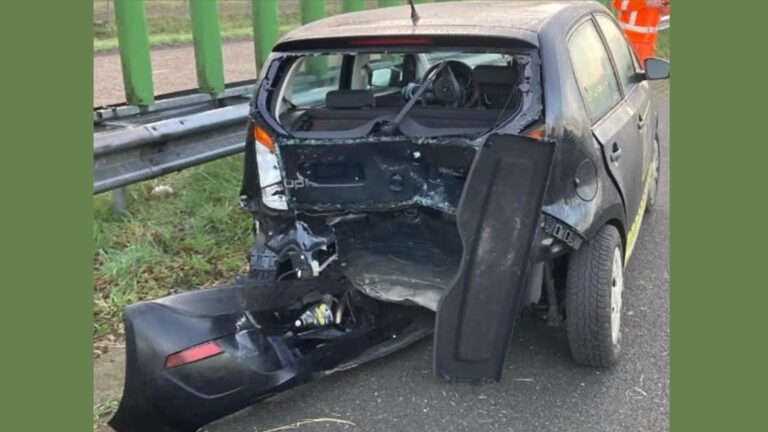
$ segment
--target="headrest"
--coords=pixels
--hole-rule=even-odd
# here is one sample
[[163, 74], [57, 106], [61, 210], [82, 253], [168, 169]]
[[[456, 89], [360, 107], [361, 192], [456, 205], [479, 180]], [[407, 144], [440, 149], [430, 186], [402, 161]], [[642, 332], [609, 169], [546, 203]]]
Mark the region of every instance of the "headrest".
[[366, 90], [335, 90], [327, 92], [326, 96], [326, 108], [339, 109], [350, 109], [371, 108], [375, 108], [375, 100], [373, 92]]
[[484, 84], [509, 85], [513, 85], [517, 83], [517, 73], [516, 69], [510, 66], [482, 65], [476, 65], [472, 72], [472, 80], [477, 83]]

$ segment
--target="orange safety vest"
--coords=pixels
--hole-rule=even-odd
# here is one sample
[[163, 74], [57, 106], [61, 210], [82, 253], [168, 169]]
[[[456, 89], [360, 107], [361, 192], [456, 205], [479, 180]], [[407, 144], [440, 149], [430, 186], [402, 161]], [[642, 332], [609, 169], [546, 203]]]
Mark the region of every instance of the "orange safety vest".
[[614, 0], [613, 5], [616, 10], [619, 11], [619, 20], [620, 24], [632, 45], [641, 63], [646, 59], [654, 56], [655, 52], [658, 29], [662, 16], [662, 10], [668, 11], [670, 1], [654, 0]]

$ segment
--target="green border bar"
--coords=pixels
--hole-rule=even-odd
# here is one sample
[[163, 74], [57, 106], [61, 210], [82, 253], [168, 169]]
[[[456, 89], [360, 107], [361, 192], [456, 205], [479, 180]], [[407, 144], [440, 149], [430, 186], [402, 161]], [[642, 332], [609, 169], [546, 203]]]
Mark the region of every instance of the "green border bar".
[[117, 26], [117, 32], [126, 98], [127, 104], [147, 106], [154, 104], [154, 95], [148, 30], [144, 0], [115, 0], [115, 14]]
[[261, 68], [279, 37], [280, 33], [280, 25], [278, 0], [252, 0], [252, 19], [257, 73], [260, 72]]
[[201, 92], [206, 93], [218, 93], [224, 90], [224, 78], [222, 48], [221, 34], [219, 20], [219, 7], [218, 0], [189, 0], [195, 55], [198, 85]]
[[342, 6], [343, 12], [352, 12], [365, 10], [366, 3], [365, 0], [343, 0]]

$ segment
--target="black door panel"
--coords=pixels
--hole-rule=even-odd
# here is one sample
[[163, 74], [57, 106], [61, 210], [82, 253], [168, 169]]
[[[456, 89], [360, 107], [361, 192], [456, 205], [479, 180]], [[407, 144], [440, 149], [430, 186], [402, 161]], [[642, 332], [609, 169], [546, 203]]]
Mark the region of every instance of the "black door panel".
[[643, 184], [642, 180], [645, 154], [642, 135], [642, 131], [639, 127], [641, 114], [628, 103], [623, 101], [593, 126], [593, 133], [602, 147], [607, 167], [617, 184], [625, 201], [626, 217], [628, 221], [632, 221], [639, 210], [643, 192]]

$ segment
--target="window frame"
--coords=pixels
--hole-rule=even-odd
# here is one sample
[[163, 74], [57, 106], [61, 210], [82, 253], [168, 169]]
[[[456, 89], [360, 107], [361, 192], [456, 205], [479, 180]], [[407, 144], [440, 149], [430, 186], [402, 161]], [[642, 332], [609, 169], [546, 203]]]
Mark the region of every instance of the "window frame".
[[[622, 80], [619, 72], [619, 68], [612, 50], [603, 29], [597, 17], [601, 16], [609, 20], [614, 27], [623, 35], [623, 30], [618, 26], [613, 17], [606, 13], [602, 12], [597, 12], [593, 14], [593, 19], [600, 35], [607, 50], [621, 87], [624, 87], [624, 80]], [[640, 64], [632, 47], [626, 37], [622, 36], [630, 55], [630, 60], [635, 74], [634, 79], [627, 88], [624, 88], [623, 96], [625, 98], [637, 88], [638, 81], [636, 81], [639, 74], [642, 73], [642, 69], [639, 69]]]
[[[592, 124], [596, 124], [614, 110], [626, 97], [621, 81], [618, 75], [614, 59], [611, 52], [607, 46], [606, 41], [592, 13], [588, 13], [575, 22], [571, 27], [566, 35], [565, 41], [565, 45], [571, 67], [572, 74], [575, 81], [584, 107]], [[574, 60], [571, 51], [570, 42], [574, 35], [582, 26], [587, 24], [588, 22], [593, 26], [599, 38], [611, 65], [611, 71], [619, 92], [619, 98], [610, 106], [598, 115], [592, 112], [592, 109], [587, 102], [582, 88], [576, 76], [576, 69], [574, 66]]]

